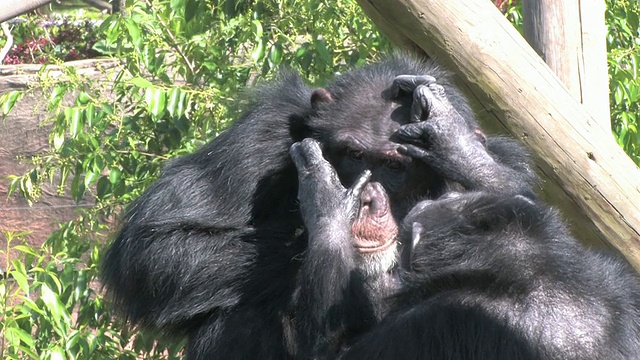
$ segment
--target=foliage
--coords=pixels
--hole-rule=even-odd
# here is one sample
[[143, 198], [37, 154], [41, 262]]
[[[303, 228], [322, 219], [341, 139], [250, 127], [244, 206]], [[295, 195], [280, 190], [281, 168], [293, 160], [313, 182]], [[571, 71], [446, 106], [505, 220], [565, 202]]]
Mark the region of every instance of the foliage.
[[96, 22], [87, 19], [79, 20], [69, 16], [63, 17], [52, 17], [40, 18], [30, 17], [27, 21], [18, 23], [11, 31], [15, 44], [4, 59], [2, 64], [25, 64], [29, 63], [44, 64], [59, 61], [70, 61], [94, 57], [99, 54], [93, 49], [98, 37]]
[[[99, 252], [94, 239], [88, 241], [79, 237], [77, 223], [71, 222], [61, 226], [41, 249], [35, 249], [19, 242], [27, 233], [2, 232], [7, 241], [7, 248], [0, 251], [6, 263], [11, 266], [7, 276], [0, 281], [0, 333], [4, 334], [0, 341], [0, 354], [6, 359], [135, 359], [141, 353], [145, 353], [145, 359], [172, 359], [180, 349], [179, 343], [168, 349], [147, 339], [144, 335], [138, 336], [122, 329], [123, 323], [110, 315], [106, 308], [106, 303], [97, 292], [93, 283], [96, 276]], [[10, 251], [19, 253], [16, 259], [11, 260]]]
[[[15, 234], [4, 233], [11, 240], [4, 254], [18, 251], [18, 258], [5, 257], [9, 278], [5, 278], [2, 313], [3, 346], [0, 350], [0, 357], [11, 359], [40, 358], [54, 359], [176, 358], [181, 356], [181, 342], [154, 341], [158, 334], [129, 331], [123, 322], [111, 314], [100, 292], [96, 277], [100, 258], [114, 220], [131, 201], [157, 176], [162, 164], [169, 158], [192, 151], [218, 134], [237, 116], [242, 88], [273, 75], [280, 66], [291, 67], [313, 82], [320, 82], [342, 69], [370, 60], [373, 54], [383, 52], [387, 46], [355, 3], [317, 0], [258, 1], [222, 0], [142, 0], [133, 2], [126, 17], [110, 16], [98, 27], [95, 50], [122, 60], [116, 72], [104, 66], [102, 80], [88, 78], [71, 67], [57, 67], [61, 72], [54, 76], [49, 72], [54, 67], [44, 67], [30, 92], [45, 94], [43, 100], [51, 117], [45, 124], [51, 128], [50, 150], [32, 159], [33, 170], [21, 176], [11, 176], [10, 193], [19, 192], [31, 202], [37, 200], [45, 183], [54, 182], [59, 192], [96, 203], [92, 208], [80, 211], [77, 219], [60, 225], [40, 250], [17, 243]], [[0, 109], [6, 116], [26, 93], [13, 91], [0, 96]]]
[[636, 0], [607, 0], [606, 22], [609, 30], [607, 39], [610, 82], [610, 95], [612, 126], [618, 142], [635, 162], [640, 166], [640, 69], [640, 3]]

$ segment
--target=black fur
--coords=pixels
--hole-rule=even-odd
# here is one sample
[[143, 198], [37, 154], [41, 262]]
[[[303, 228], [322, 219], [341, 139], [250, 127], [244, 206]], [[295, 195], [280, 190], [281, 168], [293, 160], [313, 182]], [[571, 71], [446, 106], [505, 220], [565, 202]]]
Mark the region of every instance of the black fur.
[[[378, 298], [393, 288], [393, 284], [362, 281], [357, 273], [339, 271], [332, 265], [350, 257], [332, 257], [306, 251], [309, 236], [302, 220], [297, 200], [299, 179], [288, 151], [292, 144], [308, 137], [318, 139], [327, 158], [336, 169], [343, 187], [351, 187], [365, 168], [371, 171], [371, 181], [381, 184], [388, 197], [394, 217], [399, 222], [419, 199], [436, 197], [448, 191], [452, 183], [423, 162], [391, 163], [379, 155], [396, 147], [389, 139], [409, 122], [413, 98], [389, 92], [395, 77], [402, 74], [431, 74], [443, 86], [450, 101], [470, 129], [477, 127], [465, 100], [448, 81], [446, 73], [433, 64], [395, 55], [386, 60], [339, 76], [324, 92], [314, 93], [298, 76], [289, 74], [256, 90], [249, 111], [225, 132], [194, 154], [170, 161], [156, 182], [127, 210], [121, 230], [106, 254], [102, 274], [103, 283], [116, 304], [133, 324], [160, 329], [168, 335], [188, 335], [188, 359], [283, 359], [301, 357], [340, 346], [344, 340], [364, 331], [381, 317]], [[528, 185], [532, 177], [526, 155], [518, 145], [508, 140], [495, 140], [502, 145], [493, 149], [491, 139], [486, 143], [496, 160], [518, 171], [518, 179]], [[328, 293], [315, 293], [310, 278], [333, 280], [335, 274], [338, 286], [327, 286]], [[350, 315], [353, 307], [364, 310]]]
[[506, 196], [484, 193], [469, 193], [440, 200], [421, 203], [407, 216], [401, 238], [405, 242], [417, 241], [413, 248], [409, 269], [402, 276], [403, 290], [395, 297], [391, 308], [395, 310], [378, 326], [348, 350], [341, 359], [636, 359], [640, 358], [640, 286], [637, 274], [624, 262], [610, 255], [586, 250], [571, 237], [556, 212], [522, 196]]

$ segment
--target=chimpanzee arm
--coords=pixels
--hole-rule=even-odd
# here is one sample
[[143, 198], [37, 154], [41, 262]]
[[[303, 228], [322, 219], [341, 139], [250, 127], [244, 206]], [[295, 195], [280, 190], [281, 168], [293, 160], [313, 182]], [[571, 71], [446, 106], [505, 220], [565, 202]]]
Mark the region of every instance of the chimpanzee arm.
[[508, 193], [533, 195], [530, 190], [535, 177], [529, 163], [528, 156], [514, 140], [502, 138], [486, 138], [473, 119], [467, 118], [457, 110], [448, 96], [462, 96], [458, 94], [446, 94], [444, 88], [436, 83], [434, 78], [427, 76], [409, 76], [405, 75], [395, 78], [393, 86], [397, 92], [412, 92], [413, 100], [411, 115], [412, 123], [403, 126], [396, 134], [397, 138], [404, 143], [398, 150], [412, 157], [426, 162], [444, 177], [459, 183], [469, 190], [479, 190], [504, 194]]
[[319, 143], [315, 140], [307, 139], [291, 146], [291, 156], [298, 169], [299, 187], [298, 197], [303, 220], [308, 231], [308, 247], [298, 277], [298, 293], [296, 297], [296, 320], [299, 349], [299, 354], [325, 354], [332, 348], [339, 345], [341, 332], [356, 310], [351, 308], [356, 306], [367, 307], [362, 301], [359, 285], [363, 282], [356, 271], [355, 252], [351, 232], [351, 226], [360, 205], [360, 195], [372, 173], [365, 171], [350, 189], [344, 189], [333, 167], [323, 158]]
[[[160, 176], [126, 212], [121, 229], [105, 256], [102, 271], [103, 283], [116, 304], [134, 324], [149, 325], [169, 333], [183, 333], [199, 326], [203, 319], [210, 316], [225, 320], [226, 314], [241, 307], [261, 307], [263, 315], [279, 312], [276, 306], [284, 307], [289, 299], [279, 299], [290, 290], [296, 263], [291, 259], [304, 248], [305, 241], [297, 236], [302, 226], [296, 203], [296, 173], [288, 151], [294, 140], [292, 118], [308, 110], [311, 92], [298, 77], [289, 76], [271, 84], [256, 96], [257, 102], [247, 114], [214, 140], [193, 154], [175, 159], [167, 165]], [[255, 319], [257, 327], [262, 319]]]

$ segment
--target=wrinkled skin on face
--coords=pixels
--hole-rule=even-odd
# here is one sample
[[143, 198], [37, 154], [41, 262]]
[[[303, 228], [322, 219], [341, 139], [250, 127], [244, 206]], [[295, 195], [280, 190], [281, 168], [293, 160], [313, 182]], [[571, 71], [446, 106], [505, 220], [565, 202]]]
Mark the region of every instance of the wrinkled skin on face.
[[398, 226], [390, 210], [389, 199], [384, 189], [380, 183], [368, 183], [364, 189], [360, 201], [360, 208], [357, 216], [352, 226], [352, 232], [356, 249], [362, 253], [372, 253], [389, 249], [395, 242], [398, 232]]

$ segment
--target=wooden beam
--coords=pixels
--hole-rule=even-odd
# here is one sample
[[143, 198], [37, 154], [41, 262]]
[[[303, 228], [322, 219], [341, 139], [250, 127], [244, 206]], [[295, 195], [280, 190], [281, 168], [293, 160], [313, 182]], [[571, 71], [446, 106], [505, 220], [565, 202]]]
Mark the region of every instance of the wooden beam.
[[582, 239], [602, 239], [617, 248], [640, 271], [640, 171], [609, 135], [565, 89], [562, 83], [515, 29], [489, 1], [450, 0], [445, 2], [436, 0], [358, 0], [363, 9], [373, 20], [384, 19], [384, 24], [377, 23], [384, 33], [394, 33], [393, 38], [400, 38], [423, 50], [457, 73], [468, 88], [483, 104], [499, 126], [508, 130], [511, 135], [522, 140], [535, 154], [539, 171], [557, 191], [549, 193], [549, 200], [562, 207], [565, 214], [578, 213], [579, 222], [572, 223], [574, 232]]
[[46, 5], [54, 1], [52, 0], [3, 0], [2, 7], [2, 11], [0, 11], [0, 23], [11, 19], [15, 17], [36, 9], [39, 7]]
[[611, 124], [609, 106], [609, 91], [606, 49], [606, 30], [604, 18], [605, 4], [600, 0], [562, 1], [552, 0], [524, 0], [523, 5], [524, 36], [534, 49], [562, 81], [569, 91], [587, 110], [604, 129], [611, 130]]

